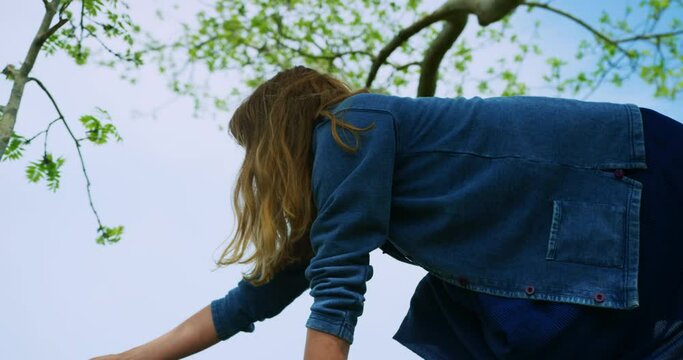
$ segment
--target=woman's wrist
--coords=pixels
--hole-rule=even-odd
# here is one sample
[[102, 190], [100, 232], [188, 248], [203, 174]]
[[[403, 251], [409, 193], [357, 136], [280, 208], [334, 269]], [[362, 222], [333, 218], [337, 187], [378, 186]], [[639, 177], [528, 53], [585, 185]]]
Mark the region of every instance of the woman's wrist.
[[149, 357], [142, 351], [140, 351], [140, 347], [136, 347], [136, 348], [131, 349], [120, 354], [118, 354], [118, 359], [121, 360], [135, 360], [144, 359], [146, 355], [148, 359]]

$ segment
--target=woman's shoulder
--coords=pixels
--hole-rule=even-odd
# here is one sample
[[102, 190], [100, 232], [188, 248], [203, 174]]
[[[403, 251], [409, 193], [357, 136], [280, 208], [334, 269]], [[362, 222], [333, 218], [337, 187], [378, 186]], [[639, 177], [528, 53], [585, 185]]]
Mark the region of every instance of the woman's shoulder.
[[378, 111], [390, 111], [395, 104], [414, 100], [416, 98], [399, 96], [381, 93], [364, 92], [352, 95], [330, 108], [330, 109], [335, 115], [343, 111], [355, 110]]

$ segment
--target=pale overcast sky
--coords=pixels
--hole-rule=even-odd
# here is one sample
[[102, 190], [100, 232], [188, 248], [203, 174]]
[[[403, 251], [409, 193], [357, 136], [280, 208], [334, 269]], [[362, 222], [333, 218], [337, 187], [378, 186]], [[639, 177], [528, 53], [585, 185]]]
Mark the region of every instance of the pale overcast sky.
[[[87, 201], [85, 185], [75, 150], [64, 129], [57, 123], [50, 133], [49, 150], [66, 158], [60, 190], [53, 194], [42, 184], [29, 184], [23, 174], [27, 163], [41, 157], [42, 141], [33, 144], [20, 161], [0, 163], [0, 273], [2, 284], [0, 334], [3, 359], [81, 359], [122, 351], [158, 337], [236, 285], [242, 268], [234, 266], [214, 272], [209, 271], [234, 223], [230, 202], [233, 182], [243, 154], [226, 133], [218, 131], [218, 124], [226, 125], [228, 114], [220, 119], [192, 119], [192, 104], [187, 98], [174, 101], [158, 110], [156, 119], [146, 114], [175, 98], [151, 66], [140, 77], [140, 82], [134, 86], [118, 79], [116, 72], [95, 66], [78, 67], [62, 54], [50, 57], [40, 56], [31, 75], [42, 80], [54, 95], [68, 121], [82, 134], [77, 118], [99, 106], [109, 111], [125, 142], [96, 147], [87, 145], [83, 148], [95, 203], [105, 225], [125, 225], [124, 240], [117, 245], [104, 247], [94, 244], [96, 224]], [[405, 315], [414, 287], [426, 271], [398, 262], [376, 250], [370, 255], [375, 274], [368, 284], [364, 314], [359, 320], [350, 359], [419, 359], [416, 355], [391, 338]], [[257, 323], [255, 333], [242, 333], [190, 358], [194, 359], [301, 359], [311, 298], [307, 292], [275, 318]], [[0, 12], [0, 31], [3, 35], [0, 67], [22, 60], [43, 14], [41, 1], [7, 1]], [[680, 102], [651, 99], [651, 89], [634, 80], [619, 89], [606, 86], [594, 94], [589, 100], [633, 103], [652, 108], [680, 120], [683, 116]], [[26, 137], [41, 131], [56, 116], [50, 103], [34, 84], [27, 85], [15, 130]], [[131, 16], [145, 28], [177, 33], [177, 20], [191, 22], [194, 14], [188, 6], [162, 23], [153, 18], [154, 9], [170, 7], [167, 2], [132, 2]], [[585, 36], [581, 29], [546, 14], [547, 20], [542, 35], [549, 40], [543, 44], [564, 51], [563, 41]], [[554, 5], [596, 18], [588, 2], [557, 1]], [[0, 103], [4, 104], [9, 96], [10, 82], [0, 80]], [[525, 21], [525, 14], [520, 14], [513, 21]], [[474, 20], [467, 26], [477, 29]]]

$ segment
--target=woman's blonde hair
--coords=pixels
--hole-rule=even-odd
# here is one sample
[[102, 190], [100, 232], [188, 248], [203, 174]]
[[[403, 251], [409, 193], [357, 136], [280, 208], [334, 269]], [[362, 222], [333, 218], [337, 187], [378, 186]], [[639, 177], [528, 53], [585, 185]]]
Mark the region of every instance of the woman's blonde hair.
[[[260, 285], [268, 281], [286, 265], [310, 261], [313, 255], [309, 237], [310, 226], [316, 214], [311, 185], [312, 155], [312, 133], [314, 127], [323, 115], [331, 120], [333, 137], [343, 150], [354, 153], [357, 149], [344, 143], [338, 135], [337, 125], [351, 132], [358, 143], [358, 131], [364, 131], [373, 127], [359, 128], [338, 119], [326, 109], [354, 94], [370, 91], [364, 88], [353, 92], [345, 82], [331, 76], [303, 66], [296, 67], [282, 71], [256, 88], [237, 108], [229, 123], [229, 129], [236, 142], [245, 149], [245, 157], [239, 172], [233, 195], [233, 206], [237, 221], [237, 228], [234, 236], [216, 263], [218, 267], [236, 263], [245, 264], [254, 262], [251, 272], [244, 274], [244, 279], [255, 285]], [[242, 260], [249, 244], [253, 245], [253, 253]]]

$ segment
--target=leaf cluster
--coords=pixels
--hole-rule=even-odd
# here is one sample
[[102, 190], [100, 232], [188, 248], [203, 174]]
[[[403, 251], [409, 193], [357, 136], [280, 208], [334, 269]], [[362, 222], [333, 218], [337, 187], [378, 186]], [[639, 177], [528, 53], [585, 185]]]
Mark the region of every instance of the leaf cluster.
[[113, 68], [117, 65], [123, 65], [125, 70], [121, 77], [126, 78], [125, 72], [143, 65], [143, 50], [138, 48], [135, 39], [135, 35], [141, 33], [141, 27], [135, 23], [129, 14], [129, 5], [124, 0], [81, 0], [75, 3], [68, 1], [69, 5], [62, 8], [60, 18], [67, 19], [67, 23], [45, 41], [42, 49], [46, 54], [51, 55], [61, 49], [78, 64], [83, 65], [87, 64], [95, 51], [104, 49], [105, 55], [95, 60], [97, 64]]
[[60, 169], [64, 163], [64, 158], [60, 157], [54, 160], [52, 153], [45, 153], [41, 160], [30, 162], [29, 166], [26, 169], [26, 176], [30, 182], [36, 183], [43, 178], [46, 180], [47, 187], [54, 192], [59, 188], [60, 173]]
[[[85, 128], [88, 140], [97, 145], [106, 144], [111, 134], [118, 142], [123, 140], [116, 128], [112, 123], [104, 123], [96, 117], [92, 115], [83, 115], [79, 120]], [[97, 109], [106, 119], [110, 120], [111, 118], [107, 111], [98, 107]]]
[[[472, 21], [468, 26], [474, 34], [460, 37], [446, 55], [439, 70], [441, 95], [464, 95], [467, 90], [479, 95], [524, 95], [554, 89], [558, 95], [588, 96], [606, 81], [618, 87], [634, 76], [653, 86], [653, 96], [674, 99], [683, 89], [683, 70], [681, 20], [669, 14], [683, 11], [682, 0], [638, 0], [625, 2], [623, 14], [604, 13], [597, 23], [562, 10], [562, 2], [553, 2], [559, 9], [543, 3], [547, 8], [523, 4], [514, 13], [487, 27], [478, 27]], [[220, 110], [229, 110], [225, 105], [236, 103], [245, 93], [278, 71], [296, 64], [306, 65], [341, 77], [357, 88], [363, 86], [373, 61], [382, 47], [409, 25], [432, 11], [423, 1], [317, 0], [239, 2], [218, 0], [210, 8], [199, 11], [192, 25], [183, 24], [183, 33], [170, 45], [153, 39], [146, 45], [152, 63], [169, 76], [171, 89], [179, 94], [193, 97], [196, 109], [207, 100]], [[402, 91], [416, 84], [426, 47], [439, 35], [441, 24], [434, 24], [401, 44], [383, 66], [373, 86], [379, 92]], [[545, 55], [543, 33], [540, 19], [553, 16], [567, 20], [567, 30], [584, 34], [584, 40], [578, 43], [574, 58], [562, 58], [552, 53]], [[186, 79], [181, 76], [196, 64], [202, 64], [209, 73], [236, 70], [241, 76], [230, 83], [225, 96], [201, 90], [193, 75]], [[540, 85], [522, 81], [521, 73], [540, 57], [546, 69], [533, 66]], [[524, 8], [534, 17], [532, 30], [511, 21]]]
[[98, 229], [98, 233], [100, 234], [96, 239], [96, 243], [102, 245], [112, 244], [116, 243], [120, 241], [125, 227], [120, 225], [115, 227], [101, 226]]

